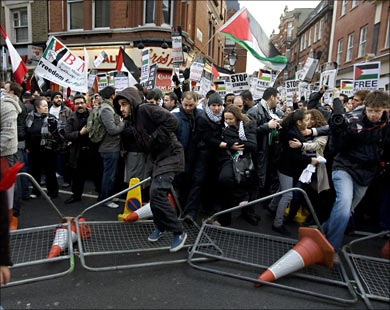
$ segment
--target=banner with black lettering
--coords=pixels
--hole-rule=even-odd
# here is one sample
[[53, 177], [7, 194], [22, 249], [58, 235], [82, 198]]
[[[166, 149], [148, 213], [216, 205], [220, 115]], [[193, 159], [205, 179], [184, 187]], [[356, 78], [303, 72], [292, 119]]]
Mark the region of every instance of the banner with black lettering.
[[370, 90], [370, 91], [377, 90], [379, 86], [378, 84], [380, 75], [380, 62], [370, 62], [368, 63], [362, 63], [354, 64], [354, 75], [353, 88], [354, 92], [355, 92], [361, 89]]
[[298, 92], [298, 85], [299, 81], [297, 80], [289, 80], [285, 82], [286, 97], [287, 105], [289, 106], [293, 106], [293, 102], [292, 98], [294, 94]]
[[66, 88], [70, 87], [72, 91], [77, 91], [87, 93], [88, 91], [88, 80], [86, 72], [88, 71], [88, 64], [82, 59], [72, 52], [67, 47], [54, 37], [50, 37], [47, 43], [47, 47], [38, 63], [35, 70], [35, 75], [46, 79]]
[[233, 92], [235, 95], [239, 95], [241, 92], [245, 90], [249, 90], [250, 87], [247, 73], [242, 73], [238, 74], [234, 74], [230, 76], [232, 87]]

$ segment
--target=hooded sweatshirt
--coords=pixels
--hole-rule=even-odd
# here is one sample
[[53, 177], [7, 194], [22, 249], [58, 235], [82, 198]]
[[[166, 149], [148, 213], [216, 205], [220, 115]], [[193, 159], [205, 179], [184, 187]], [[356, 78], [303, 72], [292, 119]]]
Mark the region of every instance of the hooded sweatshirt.
[[18, 101], [18, 96], [10, 94], [6, 94], [1, 101], [0, 110], [0, 155], [1, 157], [15, 154], [17, 151], [18, 140], [17, 125], [17, 120], [18, 114], [22, 112], [21, 108]]

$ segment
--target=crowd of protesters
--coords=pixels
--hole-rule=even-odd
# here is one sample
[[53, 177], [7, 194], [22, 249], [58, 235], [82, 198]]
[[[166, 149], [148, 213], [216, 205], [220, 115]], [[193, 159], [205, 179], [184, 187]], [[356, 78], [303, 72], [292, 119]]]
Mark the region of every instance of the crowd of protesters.
[[[157, 241], [166, 230], [174, 233], [171, 251], [177, 251], [182, 247], [187, 237], [168, 200], [168, 193], [172, 184], [177, 191], [186, 222], [199, 221], [201, 213], [211, 214], [280, 191], [295, 187], [301, 188], [307, 192], [328, 239], [337, 251], [340, 247], [354, 210], [364, 196], [375, 195], [379, 204], [370, 210], [372, 216], [375, 211], [381, 230], [390, 230], [389, 171], [390, 126], [388, 117], [390, 105], [386, 92], [359, 90], [350, 98], [333, 89], [331, 102], [324, 102], [325, 87], [305, 98], [293, 98], [293, 105], [289, 106], [280, 100], [278, 90], [272, 87], [266, 89], [260, 100], [254, 100], [250, 90], [243, 91], [240, 95], [228, 94], [223, 98], [212, 89], [203, 97], [190, 90], [188, 68], [181, 83], [175, 75], [173, 91], [164, 95], [160, 89], [147, 90], [138, 84], [119, 92], [109, 86], [94, 95], [77, 94], [71, 99], [64, 100], [62, 93], [50, 90], [43, 93], [22, 92], [22, 88], [15, 82], [6, 82], [1, 85], [1, 157], [7, 158], [9, 167], [18, 161], [24, 162], [23, 171], [29, 172], [39, 184], [46, 184], [48, 194], [53, 200], [58, 197], [60, 175], [63, 179], [62, 187], [71, 189], [73, 195], [63, 202], [69, 204], [82, 200], [86, 178], [93, 180], [99, 201], [110, 197], [134, 177], [142, 179], [152, 176], [151, 185], [142, 189], [144, 203], [150, 200], [156, 229], [149, 237], [149, 242]], [[299, 208], [307, 208], [305, 200], [300, 192], [288, 192], [262, 204], [272, 218], [272, 229], [283, 235], [290, 235], [288, 228]], [[12, 208], [9, 212], [10, 228], [16, 230], [21, 200], [35, 199], [41, 194], [34, 187], [30, 193], [29, 181], [22, 177], [15, 184]], [[260, 217], [252, 206], [242, 208], [241, 217], [252, 225], [258, 225]], [[93, 120], [99, 120], [103, 135], [98, 143], [91, 138]], [[213, 224], [227, 226], [233, 223], [229, 212], [219, 217]], [[312, 175], [308, 180], [302, 180], [303, 172], [311, 167]], [[371, 184], [379, 184], [372, 193], [365, 194]], [[116, 201], [108, 201], [104, 206], [118, 208]], [[310, 215], [305, 224], [313, 224]], [[289, 205], [289, 215], [284, 216]]]

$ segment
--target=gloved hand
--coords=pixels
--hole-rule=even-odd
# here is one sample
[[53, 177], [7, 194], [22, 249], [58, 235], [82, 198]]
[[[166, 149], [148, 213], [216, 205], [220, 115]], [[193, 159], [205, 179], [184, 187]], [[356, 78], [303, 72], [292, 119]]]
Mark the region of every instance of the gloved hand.
[[172, 78], [172, 80], [175, 84], [176, 85], [178, 86], [180, 83], [179, 79], [175, 73]]
[[190, 73], [190, 68], [186, 68], [183, 73], [183, 76], [185, 80], [189, 79]]

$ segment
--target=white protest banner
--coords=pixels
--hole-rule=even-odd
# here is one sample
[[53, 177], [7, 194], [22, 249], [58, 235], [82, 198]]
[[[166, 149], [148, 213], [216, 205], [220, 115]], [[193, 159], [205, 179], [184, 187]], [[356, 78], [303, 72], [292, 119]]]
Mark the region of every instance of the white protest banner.
[[306, 101], [308, 101], [310, 93], [309, 86], [309, 84], [305, 82], [299, 82], [298, 87], [298, 91], [297, 100], [301, 100], [302, 97], [304, 97]]
[[230, 75], [225, 74], [221, 74], [219, 78], [220, 81], [224, 81], [225, 82], [226, 92], [227, 94], [232, 93], [233, 93], [232, 85], [231, 82]]
[[156, 62], [150, 66], [150, 70], [148, 79], [147, 84], [147, 89], [149, 90], [153, 90], [151, 89], [155, 88], [157, 72], [158, 67]]
[[88, 68], [85, 61], [72, 52], [58, 40], [54, 37], [50, 37], [47, 43], [47, 47], [44, 52], [35, 70], [36, 75], [46, 79], [66, 88], [70, 87], [71, 90], [86, 93], [88, 92], [88, 84], [86, 72]]
[[144, 48], [142, 51], [142, 58], [141, 75], [141, 79], [140, 83], [143, 84], [147, 82], [149, 75], [149, 56], [150, 52], [149, 48]]
[[200, 82], [202, 75], [204, 67], [204, 63], [198, 62], [197, 61], [193, 63], [190, 68], [190, 75], [189, 79], [193, 81]]
[[106, 73], [98, 73], [96, 76], [97, 79], [98, 91], [100, 91], [104, 88], [109, 85], [109, 83], [108, 78]]
[[242, 91], [247, 90], [249, 90], [250, 87], [247, 73], [242, 73], [238, 74], [234, 74], [230, 76], [233, 90], [233, 92], [235, 95], [239, 95]]
[[287, 105], [289, 106], [293, 106], [293, 99], [292, 101], [293, 94], [298, 92], [298, 85], [299, 81], [295, 80], [289, 80], [285, 82], [286, 97]]
[[215, 81], [214, 83], [216, 92], [223, 98], [225, 97], [227, 93], [226, 90], [226, 86], [225, 81]]
[[91, 88], [93, 88], [95, 79], [96, 78], [97, 70], [91, 70], [89, 74], [88, 81], [88, 86], [89, 90]]
[[320, 85], [327, 85], [328, 87], [328, 92], [332, 92], [332, 89], [335, 87], [336, 83], [337, 69], [331, 69], [333, 70], [328, 70], [321, 73], [320, 80]]
[[378, 84], [380, 73], [380, 62], [371, 62], [367, 63], [362, 63], [354, 64], [354, 77], [353, 86], [354, 92], [359, 91], [357, 90], [363, 89], [372, 91], [373, 90], [377, 90], [379, 86]]
[[200, 83], [200, 91], [201, 95], [206, 96], [207, 92], [210, 91], [211, 87], [211, 83], [212, 83], [211, 79], [206, 78], [205, 76], [202, 76]]
[[263, 95], [265, 90], [271, 85], [271, 80], [257, 79], [256, 81], [256, 85], [254, 94], [253, 98], [256, 99], [254, 100], [261, 99]]
[[305, 81], [310, 83], [312, 79], [318, 64], [319, 60], [314, 58], [308, 57], [305, 62], [304, 66], [299, 75], [297, 70], [296, 76], [298, 80]]
[[184, 57], [182, 45], [182, 30], [181, 26], [175, 26], [171, 28], [172, 36], [172, 52], [173, 64], [176, 65], [180, 65], [184, 63]]
[[116, 90], [117, 91], [121, 91], [124, 89], [129, 87], [129, 81], [128, 72], [124, 72], [123, 71], [119, 72], [116, 72], [114, 75], [114, 87]]
[[102, 51], [97, 58], [93, 61], [93, 65], [94, 67], [98, 67], [104, 60], [108, 56], [106, 52], [104, 51]]
[[341, 80], [340, 86], [341, 86], [340, 90], [341, 92], [349, 97], [353, 96], [354, 92], [353, 87], [353, 81], [351, 80]]

